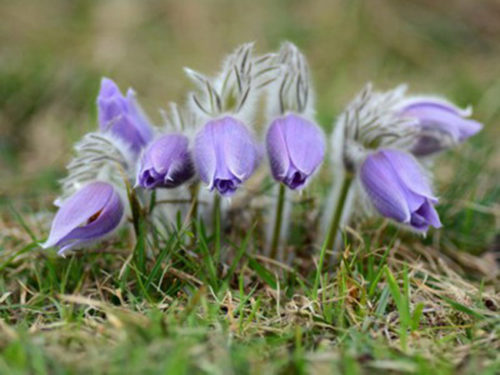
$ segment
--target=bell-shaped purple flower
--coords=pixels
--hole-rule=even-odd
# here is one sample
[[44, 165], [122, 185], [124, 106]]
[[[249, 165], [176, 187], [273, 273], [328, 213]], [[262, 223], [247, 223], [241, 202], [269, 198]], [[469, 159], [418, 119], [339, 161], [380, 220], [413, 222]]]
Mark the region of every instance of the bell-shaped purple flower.
[[124, 208], [120, 197], [111, 184], [103, 182], [94, 182], [85, 186], [62, 203], [53, 221], [50, 233], [46, 242], [41, 245], [45, 248], [56, 246], [60, 248], [58, 253], [62, 254], [69, 249], [78, 246], [93, 242], [107, 235], [117, 228], [120, 224], [124, 213]]
[[142, 157], [137, 177], [137, 184], [147, 189], [152, 189], [157, 187], [174, 188], [189, 180], [194, 174], [194, 168], [190, 153], [188, 148], [189, 142], [187, 137], [181, 134], [169, 134], [161, 137], [151, 143], [147, 148]]
[[97, 100], [99, 125], [102, 131], [110, 131], [116, 136], [129, 145], [133, 151], [137, 152], [148, 143], [150, 142], [153, 136], [153, 132], [150, 124], [136, 100], [134, 90], [128, 89], [126, 97], [123, 96], [119, 88], [111, 79], [102, 78], [100, 90]]
[[283, 183], [292, 189], [299, 189], [304, 187], [309, 178], [315, 171], [321, 163], [324, 157], [325, 149], [325, 143], [323, 135], [320, 129], [313, 123], [297, 115], [289, 114], [273, 121], [268, 130], [266, 138], [266, 145], [272, 174], [275, 179]]
[[216, 189], [221, 195], [230, 196], [235, 192], [239, 185], [250, 177], [260, 162], [259, 150], [252, 135], [245, 125], [233, 117], [227, 116], [219, 119], [212, 120], [205, 124], [195, 137], [194, 150], [194, 159], [195, 165], [202, 181], [207, 184], [210, 190]]
[[451, 104], [441, 100], [423, 99], [421, 100], [413, 100], [402, 107], [400, 114], [403, 116], [418, 119], [416, 124], [421, 130], [416, 143], [413, 147], [412, 153], [417, 156], [425, 156], [451, 147], [464, 141], [479, 132], [482, 128], [482, 124], [476, 121], [465, 118], [470, 115], [470, 111], [460, 109]]
[[370, 199], [374, 206], [381, 215], [407, 225], [418, 231], [426, 232], [429, 226], [437, 228], [442, 226], [434, 206], [437, 200], [433, 195], [428, 181], [416, 160], [411, 155], [401, 151], [384, 149], [376, 152], [368, 156], [361, 166], [360, 174], [361, 182]]

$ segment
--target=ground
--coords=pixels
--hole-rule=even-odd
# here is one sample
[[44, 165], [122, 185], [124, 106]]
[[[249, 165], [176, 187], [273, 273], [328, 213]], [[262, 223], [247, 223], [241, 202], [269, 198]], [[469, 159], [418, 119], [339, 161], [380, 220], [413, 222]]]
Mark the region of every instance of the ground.
[[[499, 7], [497, 1], [437, 3], [433, 1], [314, 1], [173, 1], [159, 2], [50, 0], [44, 3], [27, 0], [1, 3], [0, 114], [0, 374], [149, 374], [290, 374], [387, 374], [495, 374], [500, 372], [499, 197], [500, 46]], [[317, 220], [328, 194], [331, 174], [327, 163], [312, 186], [297, 200], [294, 224], [286, 251], [298, 254], [291, 264], [273, 261], [262, 255], [263, 205], [239, 206], [233, 213], [239, 220], [225, 220], [220, 261], [213, 256], [215, 236], [201, 233], [193, 243], [190, 225], [181, 225], [170, 235], [149, 240], [126, 229], [97, 247], [62, 258], [53, 250], [42, 250], [37, 243], [46, 239], [54, 209], [52, 202], [59, 192], [57, 180], [64, 176], [72, 144], [96, 125], [94, 101], [101, 75], [110, 76], [123, 86], [134, 86], [143, 105], [157, 123], [161, 117], [154, 112], [171, 100], [182, 100], [190, 82], [181, 73], [184, 65], [209, 73], [216, 71], [221, 58], [238, 44], [254, 39], [260, 52], [277, 47], [284, 39], [297, 43], [309, 59], [315, 83], [318, 121], [328, 133], [342, 108], [368, 80], [383, 90], [407, 81], [411, 92], [443, 94], [461, 106], [472, 104], [475, 118], [485, 124], [483, 132], [466, 144], [439, 157], [434, 165], [435, 187], [441, 202], [438, 208], [444, 228], [430, 231], [426, 238], [402, 231], [381, 218], [354, 224], [346, 231], [344, 252], [320, 274], [316, 271], [319, 258]]]

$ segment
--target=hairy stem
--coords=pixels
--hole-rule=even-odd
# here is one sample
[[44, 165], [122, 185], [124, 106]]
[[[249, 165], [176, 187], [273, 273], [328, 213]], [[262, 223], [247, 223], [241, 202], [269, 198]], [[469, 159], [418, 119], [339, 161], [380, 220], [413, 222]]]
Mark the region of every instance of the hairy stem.
[[195, 183], [190, 186], [190, 200], [191, 204], [190, 215], [192, 219], [192, 220], [196, 221], [198, 217], [198, 207], [200, 202], [199, 201], [199, 183]]
[[215, 238], [215, 243], [214, 260], [218, 263], [220, 259], [221, 241], [221, 216], [220, 201], [220, 197], [218, 193], [214, 193], [213, 212], [213, 223]]
[[276, 214], [275, 218], [274, 229], [271, 243], [270, 258], [272, 259], [276, 259], [278, 248], [280, 237], [282, 224], [285, 195], [285, 185], [281, 184], [279, 186], [279, 192], [276, 210]]
[[190, 193], [190, 198], [191, 204], [186, 220], [190, 220], [193, 236], [191, 242], [193, 246], [197, 240], [197, 223], [198, 217], [199, 195], [199, 183], [194, 183], [189, 187]]
[[346, 201], [347, 196], [353, 179], [353, 177], [349, 172], [344, 178], [336, 208], [331, 222], [327, 236], [326, 245], [327, 249], [331, 249], [333, 246], [339, 227], [340, 222]]

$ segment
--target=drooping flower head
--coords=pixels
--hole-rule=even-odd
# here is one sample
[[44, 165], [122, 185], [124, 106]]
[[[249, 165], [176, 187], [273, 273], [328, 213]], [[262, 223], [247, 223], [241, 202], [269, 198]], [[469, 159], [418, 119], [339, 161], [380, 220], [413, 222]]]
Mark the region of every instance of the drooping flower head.
[[207, 122], [195, 137], [194, 150], [194, 159], [201, 180], [208, 185], [209, 190], [215, 189], [222, 195], [228, 196], [233, 194], [240, 185], [252, 175], [260, 160], [258, 148], [250, 132], [245, 125], [233, 117], [227, 116]]
[[352, 172], [356, 171], [367, 152], [384, 148], [392, 148], [406, 150], [415, 143], [415, 137], [418, 131], [414, 126], [417, 120], [400, 115], [394, 108], [403, 100], [406, 89], [405, 85], [399, 86], [392, 90], [384, 92], [375, 91], [369, 82], [361, 91], [347, 106], [337, 120], [332, 137], [332, 158], [333, 164]]
[[124, 207], [119, 195], [112, 185], [104, 182], [97, 181], [86, 185], [62, 203], [53, 221], [50, 233], [46, 242], [41, 245], [45, 248], [56, 246], [60, 248], [58, 253], [61, 254], [72, 248], [78, 247], [95, 241], [101, 239], [115, 230], [121, 224], [124, 213]]
[[191, 106], [201, 118], [203, 124], [196, 134], [193, 153], [195, 165], [202, 181], [207, 184], [210, 190], [216, 189], [221, 195], [228, 196], [234, 193], [241, 184], [251, 176], [260, 161], [260, 153], [252, 133], [247, 127], [252, 121], [255, 114], [255, 106], [259, 90], [267, 84], [266, 75], [270, 68], [266, 62], [271, 58], [267, 56], [256, 59], [252, 57], [253, 44], [249, 43], [241, 46], [225, 60], [222, 71], [216, 78], [212, 79], [190, 69], [185, 69], [188, 75], [198, 87], [198, 93], [191, 93], [189, 97]]
[[276, 57], [277, 61], [282, 67], [280, 78], [269, 93], [269, 115], [271, 122], [266, 135], [266, 147], [272, 174], [274, 179], [285, 184], [291, 189], [300, 189], [304, 187], [324, 159], [325, 143], [323, 134], [319, 127], [314, 123], [314, 110], [312, 102], [312, 92], [307, 62], [304, 55], [292, 43], [284, 43]]
[[468, 119], [471, 114], [471, 109], [463, 110], [446, 101], [432, 98], [418, 98], [406, 100], [400, 107], [399, 114], [403, 117], [413, 118], [418, 121], [414, 124], [419, 130], [416, 142], [412, 147], [412, 153], [417, 156], [426, 156], [449, 148], [465, 141], [465, 140], [479, 132], [482, 128], [482, 124], [474, 120]]
[[[438, 200], [432, 195], [427, 176], [411, 153], [419, 133], [418, 121], [415, 117], [402, 116], [399, 107], [405, 97], [406, 85], [401, 85], [390, 91], [382, 92], [373, 90], [372, 85], [368, 84], [347, 106], [338, 119], [332, 137], [332, 163], [335, 167], [335, 178], [330, 201], [332, 206], [338, 205], [339, 200], [344, 199], [346, 206], [341, 218], [341, 225], [345, 225], [354, 215], [361, 216], [374, 214], [373, 210], [367, 207], [374, 207], [379, 214], [392, 219], [415, 231], [426, 232], [429, 226], [440, 227], [440, 222], [434, 207]], [[341, 193], [345, 179], [354, 179], [354, 188], [343, 198]]]
[[136, 159], [136, 155], [130, 152], [130, 148], [110, 133], [92, 132], [87, 134], [79, 141], [75, 144], [74, 148], [75, 154], [72, 160], [66, 166], [68, 175], [60, 181], [62, 190], [61, 196], [56, 201], [56, 205], [65, 200], [82, 187], [93, 181], [106, 181], [121, 189], [125, 189], [124, 179], [133, 178], [135, 171]]
[[138, 152], [152, 139], [153, 133], [151, 126], [148, 120], [137, 102], [134, 91], [129, 88], [125, 97], [117, 86], [111, 79], [103, 78], [101, 82], [101, 88], [97, 99], [98, 115], [98, 119], [101, 131], [109, 131], [114, 135], [129, 145], [133, 151]]
[[382, 149], [367, 156], [360, 169], [360, 179], [363, 187], [373, 205], [382, 216], [392, 219], [399, 223], [406, 225], [419, 232], [426, 232], [430, 226], [437, 228], [442, 226], [434, 206], [437, 202], [437, 198], [432, 193], [429, 182], [414, 157], [407, 153], [398, 150]]
[[323, 135], [316, 125], [309, 121], [295, 114], [288, 114], [273, 121], [268, 130], [266, 138], [266, 145], [272, 174], [275, 179], [283, 183], [292, 189], [299, 189], [304, 187], [309, 177], [313, 174], [324, 158], [325, 146]]
[[194, 176], [194, 168], [190, 152], [188, 148], [189, 142], [188, 138], [184, 135], [180, 134], [167, 134], [152, 142], [147, 148], [142, 156], [137, 177], [137, 184], [147, 189], [152, 189], [158, 187], [173, 188], [179, 186]]

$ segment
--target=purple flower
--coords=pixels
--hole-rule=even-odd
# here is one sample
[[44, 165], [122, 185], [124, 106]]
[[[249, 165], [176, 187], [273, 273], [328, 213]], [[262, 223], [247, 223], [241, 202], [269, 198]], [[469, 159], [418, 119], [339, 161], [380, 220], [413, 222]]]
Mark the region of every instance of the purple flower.
[[94, 182], [87, 185], [63, 202], [53, 221], [49, 237], [46, 242], [41, 245], [45, 248], [56, 246], [60, 247], [59, 254], [62, 254], [69, 249], [87, 243], [92, 242], [105, 236], [118, 227], [121, 222], [124, 212], [124, 208], [120, 197], [111, 184], [101, 182]]
[[258, 148], [250, 132], [243, 123], [230, 116], [212, 120], [205, 124], [195, 137], [194, 152], [194, 162], [202, 181], [206, 183], [211, 191], [215, 187], [221, 195], [229, 196], [235, 192], [239, 185], [250, 177], [256, 168], [260, 160]]
[[415, 159], [409, 154], [399, 151], [386, 149], [378, 151], [368, 156], [361, 166], [361, 182], [371, 201], [381, 215], [410, 226], [417, 231], [426, 232], [429, 226], [437, 228], [442, 226], [434, 206], [437, 200], [433, 195], [428, 181]]
[[149, 145], [142, 157], [137, 179], [137, 184], [147, 189], [152, 189], [158, 187], [172, 188], [180, 185], [190, 179], [194, 174], [194, 168], [188, 146], [189, 141], [186, 136], [179, 134], [169, 134], [159, 138]]
[[111, 79], [103, 78], [101, 81], [101, 88], [97, 100], [99, 125], [102, 131], [110, 131], [115, 135], [130, 145], [133, 151], [137, 152], [148, 143], [152, 139], [153, 133], [150, 124], [136, 100], [134, 90], [128, 89], [126, 97], [123, 96], [119, 88]]
[[304, 187], [309, 178], [319, 166], [324, 158], [325, 148], [325, 142], [322, 133], [318, 127], [311, 122], [297, 115], [289, 114], [273, 121], [267, 133], [266, 140], [267, 151], [270, 161], [271, 172], [276, 180], [283, 183], [292, 189], [299, 189]]
[[460, 110], [451, 104], [443, 101], [427, 99], [415, 100], [405, 105], [401, 110], [401, 116], [416, 118], [421, 131], [415, 145], [413, 146], [412, 153], [418, 156], [425, 156], [448, 148], [464, 141], [479, 132], [482, 128], [482, 124], [476, 121], [465, 118], [470, 115], [469, 111]]

